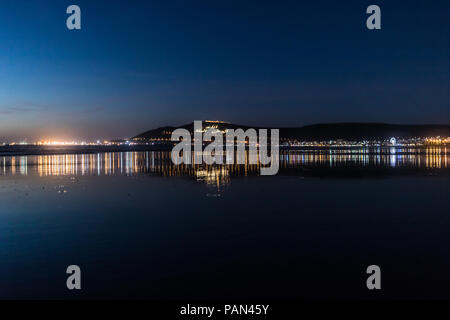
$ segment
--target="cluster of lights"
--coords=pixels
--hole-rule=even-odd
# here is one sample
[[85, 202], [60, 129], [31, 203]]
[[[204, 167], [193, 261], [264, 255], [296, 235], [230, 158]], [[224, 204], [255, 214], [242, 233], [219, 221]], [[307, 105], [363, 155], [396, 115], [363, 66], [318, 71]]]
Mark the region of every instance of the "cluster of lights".
[[11, 146], [18, 145], [26, 145], [49, 146], [85, 146], [108, 145], [131, 145], [136, 143], [128, 141], [122, 141], [118, 142], [105, 140], [103, 141], [98, 140], [94, 142], [90, 142], [82, 141], [83, 142], [75, 141], [50, 140], [41, 140], [34, 143], [20, 142], [2, 143], [1, 145], [5, 146], [7, 145]]
[[84, 142], [68, 141], [55, 141], [48, 140], [44, 141], [40, 141], [36, 142], [36, 145], [43, 146], [63, 146], [84, 145], [88, 145], [88, 143]]
[[446, 138], [437, 137], [419, 138], [414, 138], [400, 139], [394, 138], [382, 141], [349, 141], [343, 140], [321, 141], [301, 141], [293, 139], [287, 139], [283, 140], [283, 145], [292, 146], [305, 146], [326, 147], [331, 146], [350, 147], [377, 146], [416, 146], [439, 145], [450, 145], [450, 137]]
[[445, 138], [437, 137], [433, 137], [431, 138], [427, 138], [426, 141], [429, 144], [436, 145], [449, 144], [450, 142], [450, 137]]

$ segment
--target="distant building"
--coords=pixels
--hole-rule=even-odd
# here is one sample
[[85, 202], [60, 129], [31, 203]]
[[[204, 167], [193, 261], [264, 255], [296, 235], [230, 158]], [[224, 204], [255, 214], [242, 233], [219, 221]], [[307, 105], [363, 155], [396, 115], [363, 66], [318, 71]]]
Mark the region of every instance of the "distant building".
[[392, 146], [396, 146], [397, 142], [397, 139], [395, 137], [391, 137], [393, 138], [390, 138], [390, 143]]

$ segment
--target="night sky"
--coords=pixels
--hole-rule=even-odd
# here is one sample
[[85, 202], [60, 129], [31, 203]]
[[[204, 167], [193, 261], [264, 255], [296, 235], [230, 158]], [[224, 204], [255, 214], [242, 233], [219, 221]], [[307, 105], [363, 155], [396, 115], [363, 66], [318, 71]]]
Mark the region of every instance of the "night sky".
[[[1, 0], [0, 11], [0, 142], [22, 138], [87, 139], [129, 137], [146, 130], [165, 125], [181, 125], [197, 119], [220, 119], [239, 124], [281, 127], [327, 122], [450, 123], [450, 1], [270, 1], [170, 1], [163, 1]], [[72, 32], [66, 28], [66, 8], [73, 3], [79, 5], [82, 12], [82, 30]], [[374, 3], [381, 7], [382, 29], [371, 31], [366, 28], [366, 7]]]

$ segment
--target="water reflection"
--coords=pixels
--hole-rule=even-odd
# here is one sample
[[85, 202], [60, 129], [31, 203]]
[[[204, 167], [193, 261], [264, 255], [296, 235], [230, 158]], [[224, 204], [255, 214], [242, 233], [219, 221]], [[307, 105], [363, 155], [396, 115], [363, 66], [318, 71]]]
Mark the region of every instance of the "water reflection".
[[314, 149], [291, 151], [281, 153], [280, 158], [280, 167], [310, 166], [345, 167], [359, 166], [357, 167], [383, 167], [400, 168], [404, 167], [426, 169], [433, 169], [448, 168], [448, 161], [449, 156], [447, 148], [432, 147], [428, 148], [396, 148], [365, 148], [343, 149]]
[[96, 176], [119, 175], [130, 175], [142, 173], [155, 174], [163, 176], [190, 176], [209, 185], [219, 186], [229, 183], [230, 173], [238, 175], [247, 175], [248, 172], [258, 172], [259, 166], [245, 165], [222, 166], [212, 165], [182, 165], [176, 166], [172, 164], [169, 152], [110, 152], [112, 153], [56, 155], [28, 156], [16, 156], [0, 157], [0, 175], [52, 177], [53, 176]]
[[[147, 173], [165, 176], [190, 176], [209, 185], [220, 185], [229, 183], [230, 176], [238, 176], [257, 175], [260, 171], [260, 166], [247, 164], [239, 165], [182, 165], [176, 166], [171, 163], [170, 152], [164, 151], [159, 152], [150, 151], [146, 152], [118, 152], [90, 154], [47, 155], [37, 156], [8, 156], [0, 157], [1, 175], [36, 175], [42, 177], [56, 176], [113, 175], [131, 175], [139, 173]], [[390, 168], [443, 169], [448, 168], [448, 149], [435, 147], [418, 149], [406, 148], [374, 149], [363, 148], [355, 149], [312, 149], [280, 151], [280, 171], [288, 169], [365, 167], [376, 168]]]

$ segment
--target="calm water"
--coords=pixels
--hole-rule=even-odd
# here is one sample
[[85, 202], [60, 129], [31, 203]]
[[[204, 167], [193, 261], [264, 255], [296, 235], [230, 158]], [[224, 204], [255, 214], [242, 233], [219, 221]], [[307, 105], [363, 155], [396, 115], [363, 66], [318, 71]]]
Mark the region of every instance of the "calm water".
[[[384, 150], [374, 153], [364, 149], [342, 150], [306, 150], [281, 153], [280, 173], [276, 176], [259, 176], [259, 166], [172, 166], [168, 152], [141, 152], [38, 156], [0, 157], [0, 298], [141, 298], [164, 299], [229, 298], [450, 298], [450, 253], [450, 213], [448, 200], [450, 191], [450, 156], [445, 148]], [[377, 263], [382, 269], [382, 291], [369, 293], [365, 286], [365, 267]], [[66, 266], [78, 264], [82, 270], [82, 292], [70, 292], [65, 288]]]

